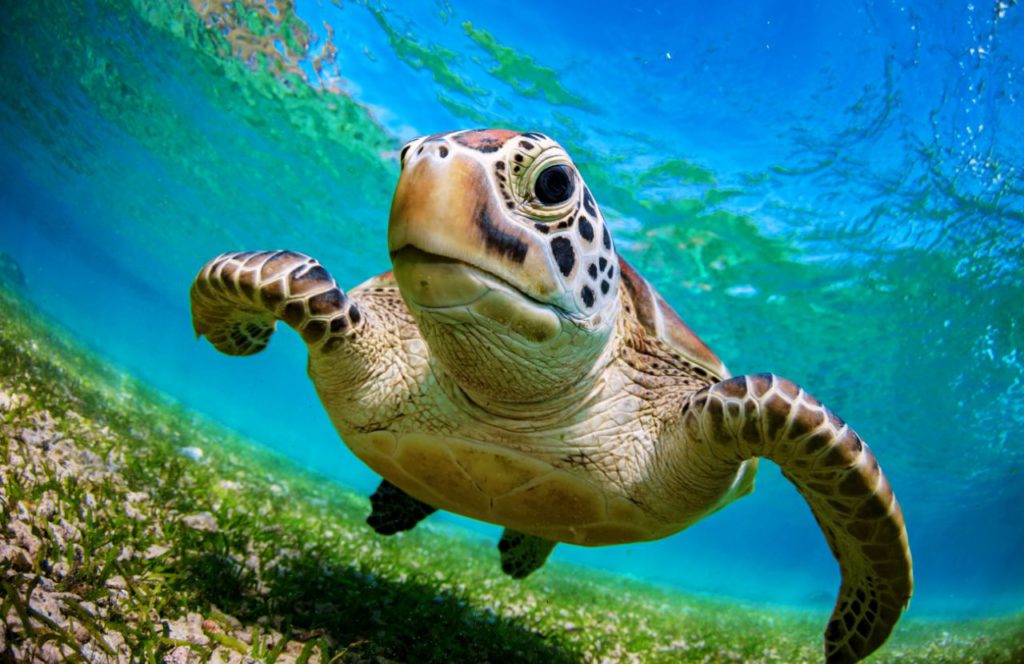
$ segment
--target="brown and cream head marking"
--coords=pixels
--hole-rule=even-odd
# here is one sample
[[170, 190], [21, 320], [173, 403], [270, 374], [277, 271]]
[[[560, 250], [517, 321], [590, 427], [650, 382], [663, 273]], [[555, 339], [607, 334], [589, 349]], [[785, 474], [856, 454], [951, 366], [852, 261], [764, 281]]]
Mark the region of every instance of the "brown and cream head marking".
[[619, 267], [611, 237], [591, 193], [564, 148], [540, 133], [499, 130], [470, 130], [421, 137], [406, 144], [401, 153], [402, 172], [392, 204], [388, 237], [395, 275], [402, 294], [431, 349], [446, 370], [472, 397], [489, 402], [528, 403], [545, 400], [579, 386], [596, 362], [613, 331], [619, 307]]

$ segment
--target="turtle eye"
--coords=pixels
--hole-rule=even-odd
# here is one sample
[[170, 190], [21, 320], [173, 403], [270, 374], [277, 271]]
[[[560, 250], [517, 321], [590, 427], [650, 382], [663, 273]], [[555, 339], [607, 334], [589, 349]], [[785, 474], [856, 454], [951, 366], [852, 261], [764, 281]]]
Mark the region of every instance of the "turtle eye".
[[568, 200], [574, 192], [574, 181], [571, 171], [566, 165], [558, 164], [546, 168], [540, 173], [535, 182], [534, 187], [535, 196], [543, 205], [554, 205], [562, 203]]

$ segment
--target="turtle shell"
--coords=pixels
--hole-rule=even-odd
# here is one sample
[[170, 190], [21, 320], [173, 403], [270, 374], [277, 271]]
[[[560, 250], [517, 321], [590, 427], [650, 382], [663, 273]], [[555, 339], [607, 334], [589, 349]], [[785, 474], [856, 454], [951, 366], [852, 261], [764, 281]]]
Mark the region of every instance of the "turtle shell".
[[707, 370], [714, 376], [720, 379], [729, 378], [730, 374], [724, 364], [686, 324], [649, 282], [643, 277], [625, 260], [619, 256], [619, 262], [622, 282], [632, 302], [631, 313], [647, 333], [661, 340], [676, 351], [685, 359]]

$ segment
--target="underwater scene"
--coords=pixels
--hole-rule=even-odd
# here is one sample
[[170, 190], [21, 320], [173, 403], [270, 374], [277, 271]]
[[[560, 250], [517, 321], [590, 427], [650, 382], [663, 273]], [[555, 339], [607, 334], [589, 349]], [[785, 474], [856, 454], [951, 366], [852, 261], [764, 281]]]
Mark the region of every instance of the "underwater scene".
[[[909, 4], [893, 0], [633, 3], [292, 0], [46, 0], [5, 4], [0, 48], [0, 656], [4, 661], [575, 662], [1024, 661], [1024, 8], [1014, 0]], [[436, 448], [476, 428], [520, 441], [510, 422], [555, 432], [548, 455], [498, 452], [466, 471], [482, 447]], [[486, 523], [487, 511], [523, 487], [543, 488]], [[491, 502], [483, 509], [452, 487], [467, 477]], [[436, 312], [470, 291], [487, 303]], [[826, 454], [812, 460], [810, 430], [825, 433]], [[575, 522], [591, 500], [601, 504], [593, 523]], [[858, 520], [880, 501], [878, 530]], [[590, 439], [613, 450], [595, 460], [587, 454]], [[200, 269], [223, 252], [249, 252]], [[793, 406], [773, 425], [773, 406]]]

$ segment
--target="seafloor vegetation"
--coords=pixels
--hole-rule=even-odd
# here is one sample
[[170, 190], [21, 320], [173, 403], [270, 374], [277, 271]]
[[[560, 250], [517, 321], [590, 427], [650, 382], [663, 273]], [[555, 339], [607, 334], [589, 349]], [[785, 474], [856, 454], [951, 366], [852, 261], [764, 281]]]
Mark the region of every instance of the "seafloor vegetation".
[[[368, 500], [310, 474], [183, 409], [75, 347], [13, 295], [0, 289], [0, 596], [0, 660], [331, 662], [819, 661], [825, 617], [705, 599], [555, 563], [521, 583], [501, 575], [493, 543], [428, 523], [409, 533], [383, 539], [364, 524]], [[1024, 614], [1010, 618], [960, 624], [905, 620], [874, 662], [1024, 662]]]

